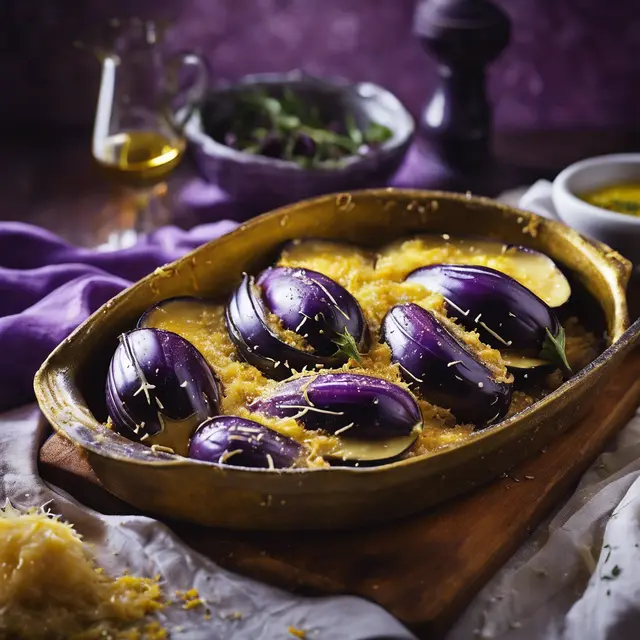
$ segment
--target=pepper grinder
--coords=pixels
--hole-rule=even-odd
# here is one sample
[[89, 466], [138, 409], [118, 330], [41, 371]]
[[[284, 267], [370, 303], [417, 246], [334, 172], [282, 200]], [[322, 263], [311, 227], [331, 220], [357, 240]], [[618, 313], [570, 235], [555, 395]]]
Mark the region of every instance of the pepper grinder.
[[421, 0], [417, 5], [414, 21], [414, 30], [426, 52], [437, 62], [439, 84], [423, 111], [419, 125], [419, 142], [431, 168], [431, 186], [459, 190], [470, 190], [491, 195], [495, 182], [491, 152], [492, 108], [487, 98], [486, 83], [486, 68], [508, 45], [510, 33], [510, 21], [506, 14], [489, 0]]

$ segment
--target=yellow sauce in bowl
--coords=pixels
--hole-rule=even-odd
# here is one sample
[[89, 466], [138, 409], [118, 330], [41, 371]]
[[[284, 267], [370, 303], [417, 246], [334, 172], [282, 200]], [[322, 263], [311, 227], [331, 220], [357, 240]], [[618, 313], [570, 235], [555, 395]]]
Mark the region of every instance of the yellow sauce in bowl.
[[640, 217], [640, 184], [634, 183], [619, 184], [603, 187], [585, 194], [580, 197], [588, 203], [615, 212]]

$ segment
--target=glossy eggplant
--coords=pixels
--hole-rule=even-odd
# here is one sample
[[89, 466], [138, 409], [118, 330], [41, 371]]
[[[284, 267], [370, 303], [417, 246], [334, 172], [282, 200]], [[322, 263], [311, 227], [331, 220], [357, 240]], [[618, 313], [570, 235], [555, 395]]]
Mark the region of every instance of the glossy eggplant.
[[394, 306], [384, 318], [382, 327], [384, 339], [391, 349], [393, 362], [398, 364], [404, 379], [412, 390], [418, 391], [424, 399], [434, 404], [451, 410], [458, 422], [474, 424], [478, 427], [495, 423], [505, 415], [509, 407], [512, 389], [510, 384], [496, 381], [488, 368], [476, 359], [472, 353], [429, 312], [415, 304], [409, 303]]
[[[408, 275], [406, 281], [417, 283], [432, 291], [439, 293], [445, 298], [449, 314], [469, 330], [477, 330], [484, 342], [501, 351], [506, 349], [531, 356], [529, 366], [541, 366], [533, 359], [538, 358], [551, 362], [566, 371], [570, 370], [564, 351], [564, 331], [554, 311], [530, 290], [508, 275], [487, 267], [471, 265], [437, 264], [419, 268]], [[521, 358], [520, 365], [527, 362]]]
[[[226, 308], [226, 320], [228, 332], [238, 351], [244, 359], [270, 377], [280, 379], [290, 377], [293, 371], [307, 369], [331, 368], [343, 365], [349, 357], [359, 359], [359, 351], [366, 342], [366, 326], [361, 311], [354, 298], [339, 285], [324, 276], [312, 275], [302, 280], [291, 274], [302, 270], [268, 270], [263, 282], [276, 311], [282, 312], [287, 326], [291, 324], [294, 311], [287, 304], [287, 296], [298, 305], [297, 324], [293, 331], [304, 337], [307, 333], [305, 323], [316, 328], [314, 341], [321, 347], [320, 352], [308, 351], [287, 344], [269, 318], [269, 313], [273, 313], [264, 299], [262, 289], [256, 284], [251, 276], [245, 275], [241, 284], [232, 295]], [[349, 331], [349, 325], [357, 329], [357, 336], [353, 336]], [[324, 338], [320, 331], [325, 331], [330, 338], [328, 342], [323, 342]], [[342, 300], [344, 308], [336, 309], [336, 300]], [[309, 317], [304, 310], [314, 309], [314, 315]], [[342, 320], [337, 317], [344, 312]]]
[[110, 363], [106, 385], [107, 409], [115, 430], [129, 439], [151, 445], [156, 444], [171, 448], [178, 454], [186, 454], [190, 437], [200, 423], [218, 412], [220, 394], [217, 382], [209, 366], [200, 353], [191, 343], [174, 333], [158, 329], [142, 328], [121, 335], [119, 344]]
[[357, 350], [362, 350], [366, 347], [367, 326], [361, 309], [357, 301], [347, 290], [330, 278], [318, 272], [300, 268], [275, 267], [267, 269], [260, 274], [257, 283], [261, 290], [263, 299], [269, 309], [280, 321], [284, 327], [304, 337], [317, 355], [326, 356], [333, 356], [345, 332], [355, 340]]
[[294, 440], [254, 421], [234, 416], [218, 416], [206, 420], [198, 428], [192, 437], [189, 449], [189, 457], [195, 459], [218, 464], [256, 468], [277, 469], [295, 467], [303, 455], [304, 447]]
[[396, 264], [408, 266], [406, 273], [420, 267], [436, 263], [446, 263], [464, 265], [476, 264], [488, 261], [493, 267], [517, 280], [553, 308], [563, 305], [571, 296], [571, 289], [566, 277], [550, 257], [533, 249], [519, 245], [507, 244], [493, 240], [471, 237], [453, 237], [447, 234], [423, 234], [408, 238], [401, 239], [381, 248], [376, 264], [376, 270], [396, 272]]
[[386, 380], [360, 374], [340, 373], [327, 373], [322, 375], [302, 377], [282, 383], [272, 395], [254, 401], [249, 408], [255, 412], [278, 417], [293, 417], [309, 430], [321, 430], [340, 437], [341, 444], [328, 455], [336, 459], [381, 462], [395, 458], [413, 445], [422, 428], [422, 417], [414, 397], [404, 389]]

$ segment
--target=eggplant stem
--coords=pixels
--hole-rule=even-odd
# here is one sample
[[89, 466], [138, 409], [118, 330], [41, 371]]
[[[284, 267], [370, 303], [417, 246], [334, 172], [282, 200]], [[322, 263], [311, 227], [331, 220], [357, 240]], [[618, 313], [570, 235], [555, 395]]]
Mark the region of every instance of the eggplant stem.
[[571, 374], [572, 370], [567, 360], [565, 350], [565, 332], [563, 327], [560, 327], [556, 336], [554, 337], [549, 328], [546, 328], [546, 335], [540, 355], [541, 358], [546, 359], [552, 362], [562, 369], [565, 374]]
[[337, 333], [333, 340], [334, 344], [338, 347], [333, 356], [343, 355], [347, 357], [355, 360], [358, 364], [362, 365], [361, 355], [354, 337], [349, 332], [345, 326], [343, 333]]

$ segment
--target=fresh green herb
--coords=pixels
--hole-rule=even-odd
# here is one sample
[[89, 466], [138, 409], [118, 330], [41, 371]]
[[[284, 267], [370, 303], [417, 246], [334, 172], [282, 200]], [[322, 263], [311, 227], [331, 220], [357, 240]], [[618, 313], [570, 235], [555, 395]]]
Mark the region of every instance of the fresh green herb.
[[622, 570], [618, 565], [614, 565], [610, 575], [605, 575], [601, 576], [601, 580], [611, 581], [619, 577], [619, 576], [622, 572]]
[[610, 203], [608, 208], [614, 211], [623, 213], [636, 214], [640, 214], [640, 202], [636, 202], [630, 201], [625, 200], [613, 199]]
[[332, 340], [337, 347], [337, 351], [332, 355], [344, 355], [355, 360], [358, 364], [362, 365], [361, 355], [358, 349], [358, 346], [353, 336], [349, 332], [345, 326], [344, 333], [337, 333], [335, 338]]
[[391, 131], [386, 127], [380, 124], [374, 122], [371, 123], [366, 131], [366, 142], [369, 144], [376, 142], [378, 143], [382, 143], [389, 139]]
[[565, 349], [565, 332], [561, 326], [555, 338], [547, 327], [546, 331], [546, 335], [540, 355], [541, 358], [546, 359], [560, 367], [566, 374], [571, 374], [571, 369], [566, 358]]
[[[349, 137], [353, 143], [353, 145], [357, 148], [364, 144], [364, 136], [362, 131], [358, 128], [353, 115], [354, 114], [348, 113], [345, 119], [345, 123], [346, 127]], [[369, 129], [368, 133], [371, 131]]]
[[353, 113], [348, 113], [340, 119], [322, 118], [319, 109], [289, 89], [285, 89], [279, 98], [260, 90], [250, 90], [238, 95], [235, 100], [233, 111], [224, 125], [219, 121], [210, 126], [206, 126], [213, 137], [243, 152], [268, 156], [295, 162], [304, 168], [330, 168], [338, 166], [346, 157], [364, 154], [386, 142], [392, 135], [392, 131], [386, 126], [373, 122], [364, 127], [359, 126]]

